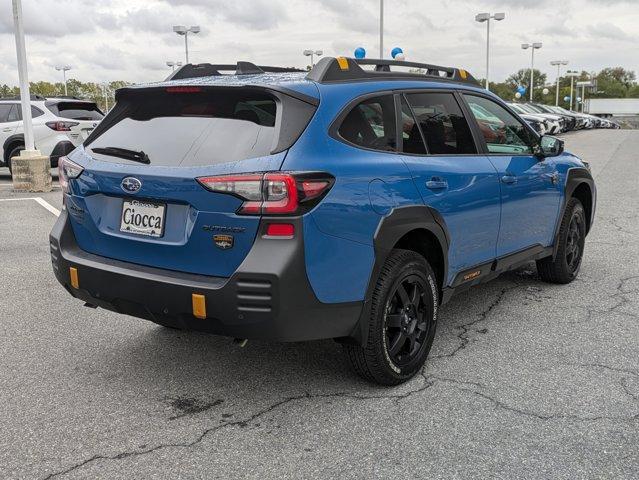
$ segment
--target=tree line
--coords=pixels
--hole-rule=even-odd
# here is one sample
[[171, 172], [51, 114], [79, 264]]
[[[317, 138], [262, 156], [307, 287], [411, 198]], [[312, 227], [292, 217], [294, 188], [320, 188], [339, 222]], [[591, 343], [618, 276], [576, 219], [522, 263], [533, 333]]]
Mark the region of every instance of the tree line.
[[[582, 95], [581, 88], [577, 89], [576, 82], [597, 80], [596, 91], [586, 88], [586, 98], [639, 98], [639, 86], [635, 72], [627, 70], [621, 67], [603, 68], [599, 73], [580, 72], [578, 76], [574, 76], [573, 107], [576, 103], [576, 99]], [[504, 82], [490, 84], [491, 91], [507, 101], [515, 100], [515, 96], [518, 86], [526, 87], [526, 93], [522, 97], [529, 100], [530, 90], [530, 69], [522, 69], [507, 78]], [[548, 82], [548, 75], [534, 68], [533, 101], [548, 104], [554, 104], [556, 96], [556, 83]], [[571, 90], [571, 77], [564, 75], [560, 76], [559, 89], [560, 106], [568, 108], [570, 102], [563, 99], [570, 96]], [[543, 92], [545, 87], [550, 92], [544, 96]]]
[[[605, 68], [597, 73], [589, 73], [583, 70], [578, 76], [574, 77], [574, 84], [579, 81], [597, 80], [597, 87], [595, 92], [588, 91], [585, 98], [639, 98], [639, 86], [635, 72], [627, 70], [621, 67]], [[113, 106], [115, 90], [132, 84], [125, 81], [115, 81], [107, 83], [82, 82], [72, 78], [67, 81], [67, 95], [95, 102], [104, 111]], [[518, 87], [523, 86], [527, 91], [523, 98], [529, 99], [530, 69], [522, 69], [511, 75], [503, 82], [491, 83], [491, 91], [507, 101], [513, 101]], [[554, 104], [556, 95], [555, 84], [548, 84], [548, 76], [539, 70], [535, 69], [533, 90], [534, 100], [543, 103]], [[64, 95], [64, 86], [62, 82], [54, 83], [41, 81], [30, 83], [31, 93], [47, 97]], [[571, 78], [565, 75], [560, 77], [560, 105], [567, 108], [570, 104], [563, 99], [570, 96]], [[0, 97], [19, 96], [19, 87], [0, 85]], [[575, 87], [573, 95], [575, 101], [581, 95], [581, 91]], [[543, 89], [548, 87], [549, 93], [544, 96]]]
[[[69, 79], [67, 82], [67, 95], [85, 100], [89, 100], [95, 102], [104, 111], [111, 108], [114, 103], [114, 94], [117, 89], [125, 87], [132, 84], [130, 82], [120, 81], [115, 81], [107, 83], [82, 82], [76, 79]], [[64, 82], [53, 83], [44, 81], [38, 82], [30, 82], [30, 93], [33, 95], [40, 95], [46, 97], [65, 96]], [[0, 97], [10, 97], [19, 95], [19, 86], [0, 85]]]

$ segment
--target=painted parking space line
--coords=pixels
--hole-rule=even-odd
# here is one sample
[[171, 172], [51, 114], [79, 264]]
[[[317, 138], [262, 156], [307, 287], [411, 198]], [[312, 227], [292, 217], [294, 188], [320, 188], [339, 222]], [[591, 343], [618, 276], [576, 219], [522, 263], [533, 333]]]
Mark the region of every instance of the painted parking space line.
[[30, 200], [34, 201], [44, 208], [57, 217], [62, 213], [56, 208], [50, 204], [40, 197], [23, 197], [25, 198], [20, 198], [0, 199], [0, 202], [23, 201]]

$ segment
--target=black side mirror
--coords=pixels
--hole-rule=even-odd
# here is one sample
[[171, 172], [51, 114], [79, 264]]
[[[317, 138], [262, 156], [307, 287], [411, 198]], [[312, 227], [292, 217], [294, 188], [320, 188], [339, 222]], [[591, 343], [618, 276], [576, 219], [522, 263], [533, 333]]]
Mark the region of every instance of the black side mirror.
[[538, 151], [536, 152], [538, 156], [544, 158], [551, 157], [555, 157], [561, 155], [564, 151], [564, 141], [552, 136], [542, 136], [540, 140]]

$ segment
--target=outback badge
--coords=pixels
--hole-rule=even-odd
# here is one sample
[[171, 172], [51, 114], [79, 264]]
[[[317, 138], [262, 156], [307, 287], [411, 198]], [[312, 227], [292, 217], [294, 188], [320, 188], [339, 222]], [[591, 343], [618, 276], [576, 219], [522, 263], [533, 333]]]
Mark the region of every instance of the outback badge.
[[224, 250], [232, 248], [234, 243], [234, 237], [231, 235], [220, 234], [218, 235], [214, 235], [213, 239], [216, 246], [221, 249]]

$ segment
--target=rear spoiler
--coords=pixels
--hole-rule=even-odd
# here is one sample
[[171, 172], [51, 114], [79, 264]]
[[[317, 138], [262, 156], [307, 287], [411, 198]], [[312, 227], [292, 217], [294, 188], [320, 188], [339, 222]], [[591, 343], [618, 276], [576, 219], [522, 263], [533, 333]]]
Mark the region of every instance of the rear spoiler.
[[165, 81], [179, 80], [191, 78], [198, 78], [214, 76], [222, 76], [224, 72], [235, 72], [229, 75], [257, 75], [267, 73], [279, 73], [306, 72], [303, 70], [293, 68], [266, 66], [258, 66], [252, 63], [243, 61], [239, 61], [236, 65], [228, 64], [212, 64], [208, 63], [196, 64], [188, 64], [181, 67], [170, 75]]

